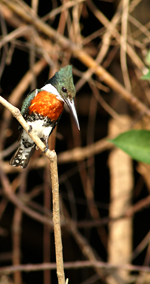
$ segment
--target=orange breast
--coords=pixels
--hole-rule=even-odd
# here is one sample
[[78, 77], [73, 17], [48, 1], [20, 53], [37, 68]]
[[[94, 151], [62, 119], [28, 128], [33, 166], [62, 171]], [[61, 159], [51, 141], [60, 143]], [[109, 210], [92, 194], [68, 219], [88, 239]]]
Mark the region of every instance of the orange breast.
[[62, 112], [64, 107], [64, 103], [63, 102], [58, 100], [55, 95], [52, 94], [47, 92], [48, 91], [40, 91], [36, 96], [31, 102], [31, 104], [29, 108], [29, 114], [33, 113], [31, 112], [36, 112], [51, 119], [51, 121], [57, 121], [57, 120]]

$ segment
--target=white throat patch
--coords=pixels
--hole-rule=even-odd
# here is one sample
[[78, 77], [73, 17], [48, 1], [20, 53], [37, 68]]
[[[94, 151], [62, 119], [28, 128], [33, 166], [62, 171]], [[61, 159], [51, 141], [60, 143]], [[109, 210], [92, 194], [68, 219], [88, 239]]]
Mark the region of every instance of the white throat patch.
[[47, 84], [40, 89], [43, 90], [44, 90], [55, 95], [56, 95], [56, 96], [59, 100], [64, 102], [63, 98], [62, 98], [57, 90], [54, 86], [49, 83], [50, 84]]

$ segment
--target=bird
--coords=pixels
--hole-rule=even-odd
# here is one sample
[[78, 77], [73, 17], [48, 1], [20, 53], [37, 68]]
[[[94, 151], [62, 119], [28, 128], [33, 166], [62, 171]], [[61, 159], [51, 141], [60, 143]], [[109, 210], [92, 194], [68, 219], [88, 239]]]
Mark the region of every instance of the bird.
[[26, 168], [28, 164], [31, 157], [36, 149], [36, 145], [32, 139], [29, 135], [29, 133], [32, 129], [37, 135], [46, 145], [44, 152], [45, 152], [49, 149], [48, 142], [49, 137], [54, 129], [58, 123], [61, 117], [65, 105], [67, 105], [73, 116], [78, 129], [80, 129], [78, 118], [75, 106], [74, 100], [76, 92], [73, 80], [72, 67], [71, 65], [67, 65], [54, 74], [54, 76], [49, 79], [41, 89], [35, 89], [29, 93], [23, 102], [21, 110], [21, 113], [24, 118], [29, 126], [29, 130], [27, 133], [19, 124], [20, 137], [21, 136], [18, 148], [14, 155], [12, 157], [9, 164], [15, 167], [21, 166], [22, 168]]

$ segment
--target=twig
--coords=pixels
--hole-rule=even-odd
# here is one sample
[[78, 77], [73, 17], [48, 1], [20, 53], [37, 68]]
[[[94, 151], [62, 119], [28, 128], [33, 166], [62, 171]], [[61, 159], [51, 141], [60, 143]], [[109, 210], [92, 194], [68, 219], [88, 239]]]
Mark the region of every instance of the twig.
[[[49, 165], [48, 160], [44, 169], [44, 186], [43, 184], [44, 191], [43, 193], [45, 214], [46, 214], [46, 209], [48, 213], [48, 216], [50, 216], [51, 202], [52, 196], [50, 188], [51, 188], [50, 178], [49, 171]], [[44, 224], [43, 229], [43, 261], [47, 263], [50, 262], [51, 262], [51, 234], [49, 226], [46, 225], [48, 224]], [[46, 271], [44, 271], [43, 274], [44, 284], [50, 283], [51, 276], [51, 272], [48, 270]], [[37, 191], [37, 189], [34, 193], [32, 190], [32, 197]]]
[[32, 28], [29, 26], [23, 26], [19, 27], [18, 29], [16, 29], [10, 33], [5, 36], [5, 37], [1, 39], [0, 44], [0, 48], [2, 48], [5, 44], [14, 40], [14, 39], [24, 35], [26, 33], [30, 34], [28, 33], [32, 32]]
[[[149, 117], [150, 117], [150, 110], [139, 100], [130, 92], [125, 89], [116, 79], [112, 76], [101, 66], [99, 66], [96, 61], [83, 50], [85, 49], [80, 49], [79, 46], [73, 43], [68, 39], [63, 36], [42, 21], [39, 17], [35, 17], [28, 14], [23, 10], [20, 6], [16, 5], [14, 1], [1, 0], [4, 4], [16, 13], [26, 21], [29, 23], [31, 23], [38, 29], [46, 35], [54, 40], [65, 49], [68, 49], [72, 51], [74, 56], [78, 58], [83, 64], [89, 68], [92, 68], [97, 76], [101, 77], [102, 80], [121, 96], [132, 106]], [[140, 62], [140, 67], [141, 65], [144, 69], [144, 65], [143, 62]], [[134, 58], [136, 54], [134, 53], [135, 54], [130, 57]], [[127, 47], [130, 48], [131, 50], [131, 47]]]
[[78, 222], [77, 225], [78, 228], [90, 228], [98, 226], [102, 226], [106, 225], [110, 222], [115, 222], [121, 219], [128, 218], [135, 215], [138, 212], [150, 206], [150, 196], [147, 196], [147, 197], [141, 200], [134, 205], [128, 208], [125, 213], [119, 216], [112, 218], [108, 217], [104, 217], [102, 220], [82, 221]]
[[[12, 227], [12, 237], [13, 253], [12, 258], [13, 264], [14, 266], [19, 265], [20, 265], [21, 253], [21, 227], [22, 215], [22, 211], [17, 207], [16, 206], [14, 213], [14, 215]], [[14, 283], [17, 284], [22, 284], [22, 276], [20, 272], [18, 271], [17, 270], [14, 274]]]
[[1, 152], [0, 155], [0, 159], [2, 159], [6, 157], [12, 153], [17, 147], [18, 145], [18, 141], [15, 142], [10, 146], [6, 149]]
[[[102, 45], [95, 60], [98, 63], [96, 64], [101, 64], [105, 57], [108, 51], [111, 41], [111, 35], [113, 30], [117, 24], [120, 18], [121, 8], [120, 10], [121, 3], [120, 1], [120, 4], [118, 6], [117, 11], [113, 18], [112, 18], [111, 22], [108, 23], [108, 21], [102, 14], [100, 11], [100, 15], [102, 15], [103, 23], [106, 29], [106, 31], [103, 35], [102, 41]], [[76, 89], [77, 90], [83, 86], [86, 81], [90, 81], [89, 80], [92, 75], [94, 71], [95, 70], [89, 69], [84, 73], [84, 74], [81, 79], [77, 82]], [[93, 4], [89, 1], [88, 0], [87, 4], [90, 5], [90, 9], [91, 8], [93, 7]], [[100, 32], [99, 30], [99, 34], [100, 36]], [[107, 24], [104, 23], [106, 23], [107, 21]]]
[[[103, 13], [97, 10], [95, 5], [94, 4], [91, 0], [88, 0], [87, 3], [89, 7], [92, 11], [96, 18], [101, 22], [102, 22], [105, 27], [110, 27], [110, 31], [111, 33], [116, 39], [119, 44], [121, 44], [121, 37], [119, 33], [115, 27], [115, 22], [116, 22], [118, 17], [113, 19], [114, 21], [112, 26], [112, 22], [108, 22], [110, 21], [103, 15]], [[138, 68], [144, 72], [148, 71], [148, 70], [142, 61], [131, 46], [127, 43], [127, 52], [130, 57]], [[109, 35], [110, 37], [110, 32]], [[120, 7], [120, 4], [119, 5]], [[106, 45], [106, 42], [105, 43]]]
[[1, 169], [0, 167], [0, 174], [1, 180], [4, 190], [4, 192], [8, 199], [19, 208], [26, 214], [35, 220], [37, 220], [39, 222], [47, 224], [51, 227], [53, 227], [53, 224], [51, 220], [44, 216], [36, 212], [25, 205], [23, 201], [22, 201], [14, 194], [11, 186], [7, 177]]
[[[55, 241], [56, 257], [57, 269], [58, 283], [61, 284], [65, 284], [65, 280], [63, 264], [62, 245], [61, 235], [60, 222], [59, 201], [59, 186], [58, 179], [57, 160], [57, 156], [55, 151], [51, 151], [49, 150], [44, 154], [48, 157], [50, 161], [50, 167], [52, 183], [53, 203], [53, 213], [54, 231]], [[18, 108], [14, 107], [3, 98], [0, 95], [0, 103], [2, 103], [5, 107], [9, 109], [13, 115], [19, 122], [28, 133], [29, 127], [28, 125], [22, 116]], [[37, 135], [36, 136], [32, 130], [29, 134], [29, 135], [40, 149], [44, 152], [45, 147], [44, 143], [39, 139]], [[4, 180], [4, 174], [1, 173], [3, 177], [3, 182]]]
[[75, 149], [66, 151], [59, 154], [58, 157], [58, 163], [67, 163], [75, 161], [80, 161], [84, 160], [84, 159], [92, 156], [98, 154], [96, 153], [100, 153], [103, 151], [110, 149], [114, 148], [113, 147], [110, 142], [106, 141], [107, 137], [105, 138], [100, 140], [92, 144], [87, 146], [88, 147], [76, 147]]
[[[0, 78], [1, 78], [5, 67], [7, 55], [8, 55], [8, 51], [9, 47], [8, 49], [8, 44], [6, 44], [3, 51], [2, 52], [1, 56], [0, 71]], [[7, 33], [6, 23], [5, 23], [3, 14], [4, 13], [0, 12], [0, 19], [1, 31], [2, 35], [6, 37]]]
[[57, 275], [59, 284], [65, 284], [65, 278], [63, 265], [62, 246], [61, 233], [60, 224], [60, 220], [59, 201], [59, 187], [58, 180], [57, 161], [57, 156], [55, 152], [54, 152], [53, 159], [50, 164], [50, 170], [52, 178], [52, 185], [53, 203], [53, 215], [54, 229], [55, 243], [56, 257], [57, 271]]
[[124, 82], [127, 89], [127, 90], [131, 91], [132, 90], [130, 81], [128, 72], [127, 63], [127, 58], [126, 54], [127, 46], [127, 38], [128, 20], [128, 14], [129, 4], [129, 0], [123, 0], [123, 7], [122, 18], [122, 22], [121, 29], [122, 35], [120, 39], [121, 42], [120, 47], [120, 59], [122, 71]]
[[[19, 122], [26, 131], [28, 132], [29, 128], [29, 126], [24, 119], [21, 114], [20, 110], [17, 108], [13, 106], [3, 98], [0, 95], [0, 103], [4, 105], [13, 115]], [[29, 135], [40, 149], [42, 150], [40, 151], [44, 151], [45, 150], [45, 146], [44, 144], [37, 135], [34, 134], [32, 130], [29, 134]], [[53, 160], [53, 155], [49, 150], [46, 152], [46, 156], [51, 160], [51, 157]]]
[[145, 248], [149, 243], [150, 245], [150, 230], [144, 238], [143, 238], [141, 242], [135, 249], [132, 253], [131, 258], [132, 260], [136, 258]]
[[49, 13], [42, 18], [43, 21], [48, 21], [46, 20], [51, 19], [60, 13], [61, 13], [66, 10], [74, 6], [79, 4], [80, 3], [84, 2], [86, 0], [77, 0], [69, 2], [64, 2], [63, 5], [60, 6], [54, 9]]
[[[146, 266], [142, 266], [130, 265], [127, 264], [123, 265], [112, 265], [108, 263], [99, 261], [77, 261], [75, 262], [68, 262], [64, 263], [64, 268], [67, 269], [80, 269], [88, 267], [92, 267], [103, 268], [110, 270], [111, 269], [124, 269], [130, 271], [138, 271], [150, 273], [150, 267]], [[28, 272], [35, 271], [48, 270], [46, 269], [55, 270], [56, 268], [56, 264], [54, 263], [44, 263], [40, 264], [31, 264], [15, 266], [9, 266], [1, 268], [0, 269], [0, 274], [10, 274], [16, 271], [21, 271]]]

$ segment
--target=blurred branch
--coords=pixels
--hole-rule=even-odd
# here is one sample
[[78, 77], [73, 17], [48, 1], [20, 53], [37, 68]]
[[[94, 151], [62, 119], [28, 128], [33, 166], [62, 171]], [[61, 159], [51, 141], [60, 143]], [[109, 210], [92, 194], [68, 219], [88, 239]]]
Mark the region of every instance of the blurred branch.
[[103, 151], [110, 149], [114, 148], [113, 147], [110, 142], [109, 142], [106, 140], [108, 137], [105, 138], [100, 140], [92, 144], [87, 146], [88, 147], [77, 147], [72, 150], [66, 151], [58, 154], [58, 162], [59, 164], [63, 163], [67, 163], [75, 161], [79, 161], [84, 160], [84, 159], [92, 156], [102, 152]]
[[127, 52], [126, 54], [127, 48], [127, 41], [128, 23], [129, 2], [131, 1], [127, 0], [123, 0], [123, 5], [122, 20], [121, 31], [122, 35], [121, 37], [120, 54], [120, 60], [122, 71], [125, 87], [130, 91], [132, 90], [130, 81], [128, 72], [127, 63]]
[[[22, 211], [17, 207], [16, 207], [14, 212], [14, 216], [12, 226], [12, 242], [13, 246], [12, 251], [13, 249], [12, 261], [14, 266], [16, 266], [20, 264], [21, 254], [21, 227], [22, 215]], [[22, 284], [22, 277], [20, 272], [18, 271], [17, 270], [14, 274], [14, 283], [17, 284]]]
[[68, 39], [46, 24], [37, 16], [28, 13], [20, 6], [14, 1], [2, 0], [0, 1], [12, 10], [19, 16], [26, 21], [31, 24], [46, 35], [48, 37], [54, 40], [64, 49], [69, 49], [73, 54], [76, 57], [84, 64], [89, 68], [92, 68], [95, 74], [100, 77], [103, 81], [121, 96], [132, 106], [141, 112], [149, 117], [150, 117], [150, 110], [138, 99], [130, 92], [125, 89], [117, 80], [106, 71], [103, 67], [98, 65], [96, 61], [82, 49], [77, 45], [73, 43]]
[[23, 34], [28, 33], [32, 31], [32, 27], [28, 26], [21, 26], [5, 36], [5, 37], [2, 38], [0, 42], [0, 48], [1, 48], [7, 43], [19, 37], [25, 35]]
[[106, 225], [110, 222], [115, 222], [121, 219], [128, 218], [129, 218], [135, 214], [136, 213], [150, 206], [150, 196], [146, 196], [148, 197], [144, 198], [138, 202], [134, 205], [129, 207], [124, 214], [121, 215], [114, 218], [105, 217], [101, 220], [91, 221], [81, 221], [77, 223], [77, 226], [80, 228], [86, 228], [91, 227], [102, 226]]
[[[118, 12], [111, 22], [106, 18], [102, 12], [100, 12], [91, 0], [88, 0], [87, 3], [90, 8], [97, 19], [105, 26], [107, 30], [105, 40], [105, 45], [109, 45], [109, 41], [108, 40], [111, 35], [113, 35], [116, 39], [120, 46], [122, 43], [122, 37], [118, 31], [115, 27], [120, 18], [121, 14], [121, 10], [122, 0], [118, 6]], [[127, 52], [131, 59], [138, 68], [143, 72], [149, 71], [148, 70], [140, 58], [128, 42], [127, 43]], [[108, 38], [107, 37], [108, 34]], [[129, 8], [130, 10], [130, 7]]]
[[60, 6], [54, 9], [49, 13], [42, 18], [43, 21], [47, 21], [47, 20], [52, 18], [59, 14], [60, 13], [61, 13], [66, 10], [83, 2], [87, 0], [74, 0], [76, 1], [67, 2], [63, 2], [63, 5]]
[[25, 213], [32, 218], [39, 222], [47, 224], [52, 227], [53, 227], [53, 222], [49, 219], [47, 217], [43, 216], [40, 214], [31, 209], [24, 204], [26, 201], [27, 200], [23, 201], [16, 196], [16, 194], [14, 194], [11, 186], [7, 177], [4, 173], [0, 167], [0, 173], [1, 181], [3, 186], [4, 192], [8, 199], [15, 205], [19, 208]]
[[[125, 264], [127, 265], [112, 265], [108, 263], [99, 261], [77, 261], [73, 262], [65, 262], [64, 264], [64, 268], [67, 269], [80, 269], [88, 267], [90, 268], [91, 267], [104, 268], [109, 270], [112, 269], [116, 270], [117, 269], [124, 269], [130, 271], [145, 272], [149, 273], [150, 271], [150, 267], [146, 266], [141, 266], [131, 265]], [[16, 266], [11, 266], [0, 268], [0, 274], [10, 274], [16, 271], [22, 271], [27, 272], [45, 270], [47, 269], [54, 270], [56, 269], [56, 264], [52, 263], [43, 263], [41, 264], [31, 264]]]
[[[111, 137], [106, 137], [102, 139], [85, 147], [77, 147], [71, 150], [65, 151], [58, 154], [58, 164], [69, 163], [71, 163], [75, 161], [81, 161], [94, 155], [96, 155], [104, 151], [114, 148], [114, 146], [108, 141], [106, 140]], [[12, 168], [9, 164], [8, 162], [2, 161], [1, 162], [1, 167], [5, 172], [6, 173], [16, 172], [20, 172], [20, 168]], [[31, 161], [31, 168], [41, 168], [45, 166], [45, 159], [44, 157], [40, 157], [39, 159], [38, 157], [38, 165], [36, 159]], [[3, 150], [2, 154], [2, 157], [5, 157], [5, 152]], [[10, 147], [11, 153], [15, 147], [11, 150], [11, 148]], [[16, 146], [18, 145], [16, 144], [15, 144]]]

